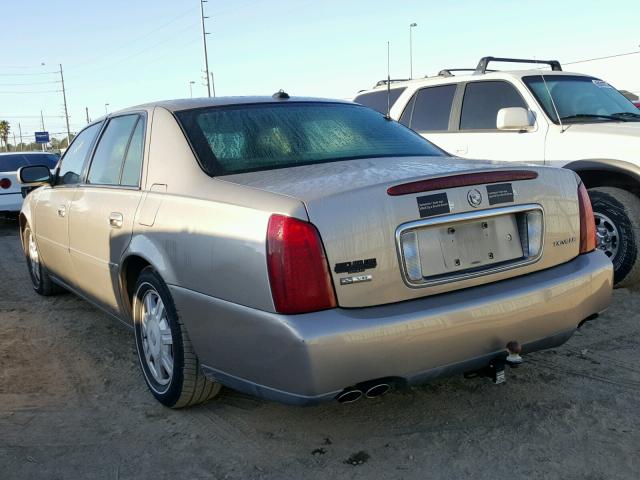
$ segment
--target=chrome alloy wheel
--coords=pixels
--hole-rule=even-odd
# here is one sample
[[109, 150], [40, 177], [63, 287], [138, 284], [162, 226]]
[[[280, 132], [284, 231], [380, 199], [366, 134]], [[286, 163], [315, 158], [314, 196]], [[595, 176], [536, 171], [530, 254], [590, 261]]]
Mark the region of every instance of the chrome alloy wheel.
[[620, 239], [618, 229], [612, 220], [609, 217], [597, 211], [594, 215], [595, 219], [596, 231], [597, 248], [605, 252], [608, 257], [613, 259], [618, 251]]
[[173, 340], [166, 310], [161, 298], [155, 290], [150, 289], [145, 294], [142, 300], [140, 326], [141, 340], [144, 356], [148, 370], [155, 381], [162, 386], [168, 385], [172, 379], [174, 362], [173, 345]]
[[34, 284], [39, 285], [40, 281], [40, 269], [39, 256], [36, 243], [35, 238], [33, 231], [29, 230], [28, 243], [29, 266], [30, 268], [34, 283]]

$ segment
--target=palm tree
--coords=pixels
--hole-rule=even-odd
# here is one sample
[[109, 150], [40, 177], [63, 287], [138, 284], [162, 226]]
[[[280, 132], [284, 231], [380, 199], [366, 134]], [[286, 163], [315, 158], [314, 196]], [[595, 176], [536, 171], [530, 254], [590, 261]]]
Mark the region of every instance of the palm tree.
[[0, 138], [4, 143], [7, 150], [8, 152], [8, 139], [10, 128], [10, 123], [5, 120], [1, 120], [0, 123]]

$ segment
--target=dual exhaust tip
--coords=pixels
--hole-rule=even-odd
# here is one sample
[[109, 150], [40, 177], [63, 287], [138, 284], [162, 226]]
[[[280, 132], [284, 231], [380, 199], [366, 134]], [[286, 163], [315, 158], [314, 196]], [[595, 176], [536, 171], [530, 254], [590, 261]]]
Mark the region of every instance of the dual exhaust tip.
[[349, 387], [347, 388], [337, 396], [337, 401], [344, 404], [348, 403], [352, 403], [363, 397], [370, 398], [375, 398], [383, 395], [391, 389], [391, 385], [383, 382], [371, 382], [364, 384], [360, 384], [354, 387]]

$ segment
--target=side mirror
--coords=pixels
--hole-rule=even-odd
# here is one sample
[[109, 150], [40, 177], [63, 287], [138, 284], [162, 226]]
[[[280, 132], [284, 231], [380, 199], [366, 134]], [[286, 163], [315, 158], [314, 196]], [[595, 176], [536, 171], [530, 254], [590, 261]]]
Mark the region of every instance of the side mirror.
[[512, 131], [529, 131], [533, 130], [535, 123], [535, 119], [533, 114], [530, 110], [520, 107], [501, 108], [497, 114], [497, 127], [499, 130]]
[[52, 178], [50, 169], [46, 166], [40, 165], [29, 166], [21, 167], [17, 172], [17, 178], [20, 183], [27, 186], [38, 186], [51, 183]]

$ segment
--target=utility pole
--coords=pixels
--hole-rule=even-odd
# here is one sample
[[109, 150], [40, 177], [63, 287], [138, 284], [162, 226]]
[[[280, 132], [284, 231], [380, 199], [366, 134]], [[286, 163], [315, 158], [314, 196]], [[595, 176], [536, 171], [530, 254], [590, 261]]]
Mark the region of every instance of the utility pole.
[[16, 137], [15, 130], [13, 133], [13, 137], [14, 151], [17, 151], [17, 146]]
[[213, 72], [210, 72], [211, 82], [212, 90], [214, 99], [216, 96], [215, 89], [214, 76]]
[[204, 52], [205, 68], [205, 72], [207, 83], [208, 96], [211, 97], [211, 86], [209, 76], [208, 56], [207, 51], [207, 44], [206, 37], [207, 33], [205, 30], [205, 19], [209, 17], [204, 17], [204, 3], [209, 0], [200, 0], [201, 8], [201, 18], [202, 26], [203, 42]]
[[65, 116], [66, 121], [67, 139], [68, 141], [67, 146], [71, 144], [69, 121], [68, 111], [67, 106], [66, 93], [64, 81], [62, 65], [60, 64], [59, 63], [60, 68], [60, 72], [62, 88]]
[[[42, 131], [45, 131], [45, 128], [43, 115], [43, 111], [41, 109], [41, 121]], [[41, 148], [44, 153], [45, 150], [45, 143], [41, 144]]]
[[19, 122], [18, 124], [19, 129], [20, 145], [20, 150], [22, 150], [23, 140], [22, 132], [21, 128], [21, 124]]
[[90, 118], [89, 116], [88, 107], [85, 107], [86, 119], [87, 124], [90, 123]]

